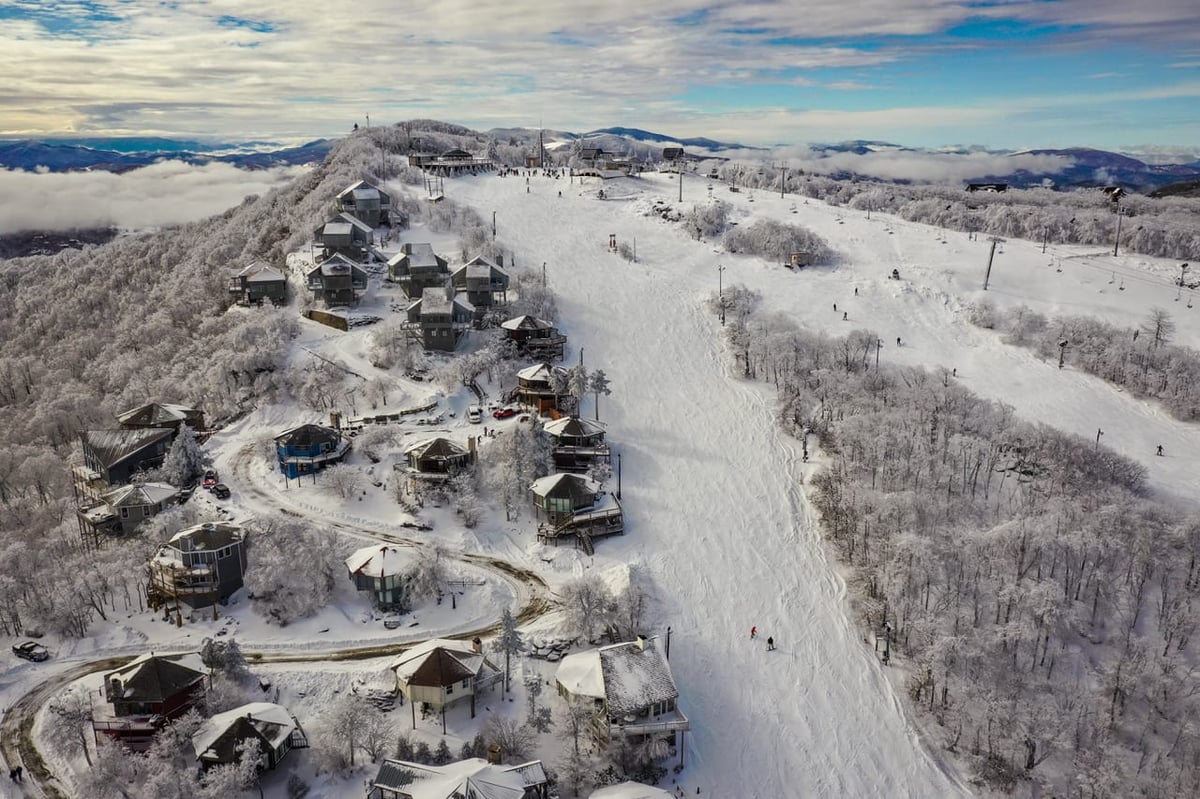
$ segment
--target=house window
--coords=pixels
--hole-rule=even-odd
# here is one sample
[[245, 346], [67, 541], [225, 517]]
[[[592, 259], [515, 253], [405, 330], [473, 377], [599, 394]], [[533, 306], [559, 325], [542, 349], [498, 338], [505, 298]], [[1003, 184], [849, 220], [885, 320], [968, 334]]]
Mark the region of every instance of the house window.
[[129, 519], [129, 509], [126, 507], [120, 507], [120, 517], [123, 519]]
[[470, 678], [469, 678], [462, 680], [462, 688], [466, 689], [469, 688], [470, 684]]
[[152, 515], [152, 511], [150, 506], [142, 506], [142, 515], [144, 519]]
[[451, 684], [446, 686], [445, 691], [446, 695], [448, 695], [452, 694], [454, 689], [454, 686], [455, 685]]

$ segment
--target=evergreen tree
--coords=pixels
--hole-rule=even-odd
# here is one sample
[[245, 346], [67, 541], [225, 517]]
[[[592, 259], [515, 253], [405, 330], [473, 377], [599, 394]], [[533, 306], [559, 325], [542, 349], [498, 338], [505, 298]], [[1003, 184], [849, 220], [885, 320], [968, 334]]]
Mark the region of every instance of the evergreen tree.
[[607, 396], [611, 395], [610, 383], [604, 371], [600, 369], [592, 371], [588, 388], [594, 394], [595, 406], [595, 419], [599, 422], [599, 396], [603, 395]]
[[505, 670], [504, 691], [508, 692], [510, 688], [510, 659], [512, 655], [518, 655], [525, 651], [526, 645], [517, 627], [517, 621], [507, 606], [502, 613], [500, 634], [493, 645], [496, 650], [503, 653], [505, 657]]
[[159, 471], [163, 480], [177, 487], [185, 487], [192, 484], [202, 476], [204, 472], [211, 464], [211, 458], [200, 447], [191, 428], [183, 422], [173, 442]]

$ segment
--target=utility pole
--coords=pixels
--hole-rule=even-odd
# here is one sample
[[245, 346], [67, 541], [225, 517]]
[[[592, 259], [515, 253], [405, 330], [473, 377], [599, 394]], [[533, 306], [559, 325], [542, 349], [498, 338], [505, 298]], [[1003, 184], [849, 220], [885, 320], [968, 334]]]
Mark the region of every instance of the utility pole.
[[496, 237], [496, 212], [494, 209], [493, 214], [493, 223], [492, 227], [493, 241]]
[[546, 262], [543, 262], [542, 269], [543, 286], [547, 285]]
[[679, 178], [679, 202], [682, 202], [682, 165], [679, 158], [676, 162]]
[[1060, 356], [1058, 364], [1058, 368], [1061, 369], [1064, 367], [1065, 354], [1065, 350], [1069, 343], [1068, 339], [1061, 339], [1058, 343], [1060, 350]]
[[784, 164], [781, 179], [781, 191], [780, 196], [783, 200], [785, 193], [788, 167]]
[[618, 467], [618, 472], [617, 474], [618, 482], [616, 495], [619, 501], [621, 498], [621, 476], [622, 472], [621, 467], [621, 454], [620, 452], [617, 453]]
[[998, 243], [1004, 240], [994, 236], [990, 238], [991, 244], [983, 288], [986, 292], [989, 283], [993, 260], [997, 244]]
[[1184, 263], [1180, 265], [1181, 273], [1179, 280], [1179, 285], [1181, 288], [1184, 286], [1185, 274], [1189, 267], [1189, 263]]
[[1103, 430], [1098, 428], [1096, 438], [1096, 444], [1095, 449], [1098, 450], [1100, 439], [1104, 432]]
[[878, 372], [879, 366], [880, 351], [882, 346], [881, 338], [877, 337], [876, 355], [875, 362], [875, 371]]
[[1048, 234], [1048, 227], [1045, 227], [1043, 231], [1042, 254], [1046, 253], [1047, 248]]

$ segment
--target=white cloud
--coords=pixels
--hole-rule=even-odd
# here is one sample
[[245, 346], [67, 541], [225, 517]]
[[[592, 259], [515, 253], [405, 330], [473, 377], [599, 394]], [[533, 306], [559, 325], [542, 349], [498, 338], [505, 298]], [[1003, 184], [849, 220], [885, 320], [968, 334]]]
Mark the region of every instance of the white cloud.
[[1073, 164], [1073, 159], [1067, 157], [1024, 153], [1010, 155], [984, 152], [942, 153], [902, 150], [882, 150], [862, 154], [850, 152], [823, 153], [804, 146], [794, 146], [762, 151], [741, 150], [725, 152], [723, 156], [746, 160], [762, 160], [817, 174], [849, 173], [875, 178], [923, 183], [961, 183], [990, 176], [1003, 177], [1021, 170], [1054, 174]]
[[165, 161], [120, 174], [99, 171], [62, 173], [28, 172], [9, 170], [0, 171], [0, 234], [28, 230], [61, 230], [110, 226], [134, 229], [178, 224], [197, 220], [223, 211], [239, 203], [248, 194], [260, 194], [297, 176], [308, 167], [289, 167], [250, 171], [219, 163], [195, 167], [179, 161]]

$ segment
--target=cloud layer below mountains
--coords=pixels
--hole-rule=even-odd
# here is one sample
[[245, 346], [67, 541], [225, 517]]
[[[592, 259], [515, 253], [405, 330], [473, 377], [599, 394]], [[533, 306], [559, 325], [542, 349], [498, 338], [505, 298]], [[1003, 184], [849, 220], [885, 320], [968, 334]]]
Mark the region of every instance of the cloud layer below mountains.
[[1023, 153], [1010, 155], [986, 152], [950, 153], [889, 149], [865, 153], [843, 152], [823, 153], [801, 146], [771, 150], [766, 156], [762, 151], [738, 150], [721, 153], [737, 160], [767, 160], [792, 169], [817, 174], [851, 174], [888, 180], [922, 183], [960, 183], [991, 177], [1003, 178], [1019, 171], [1054, 175], [1074, 164], [1073, 159], [1065, 156]]
[[219, 162], [200, 166], [169, 160], [120, 174], [101, 171], [61, 173], [30, 172], [7, 170], [0, 171], [0, 234], [32, 230], [56, 231], [114, 226], [124, 229], [142, 229], [173, 225], [198, 220], [223, 211], [239, 203], [246, 195], [263, 193], [293, 178], [309, 168], [301, 166], [249, 171]]

